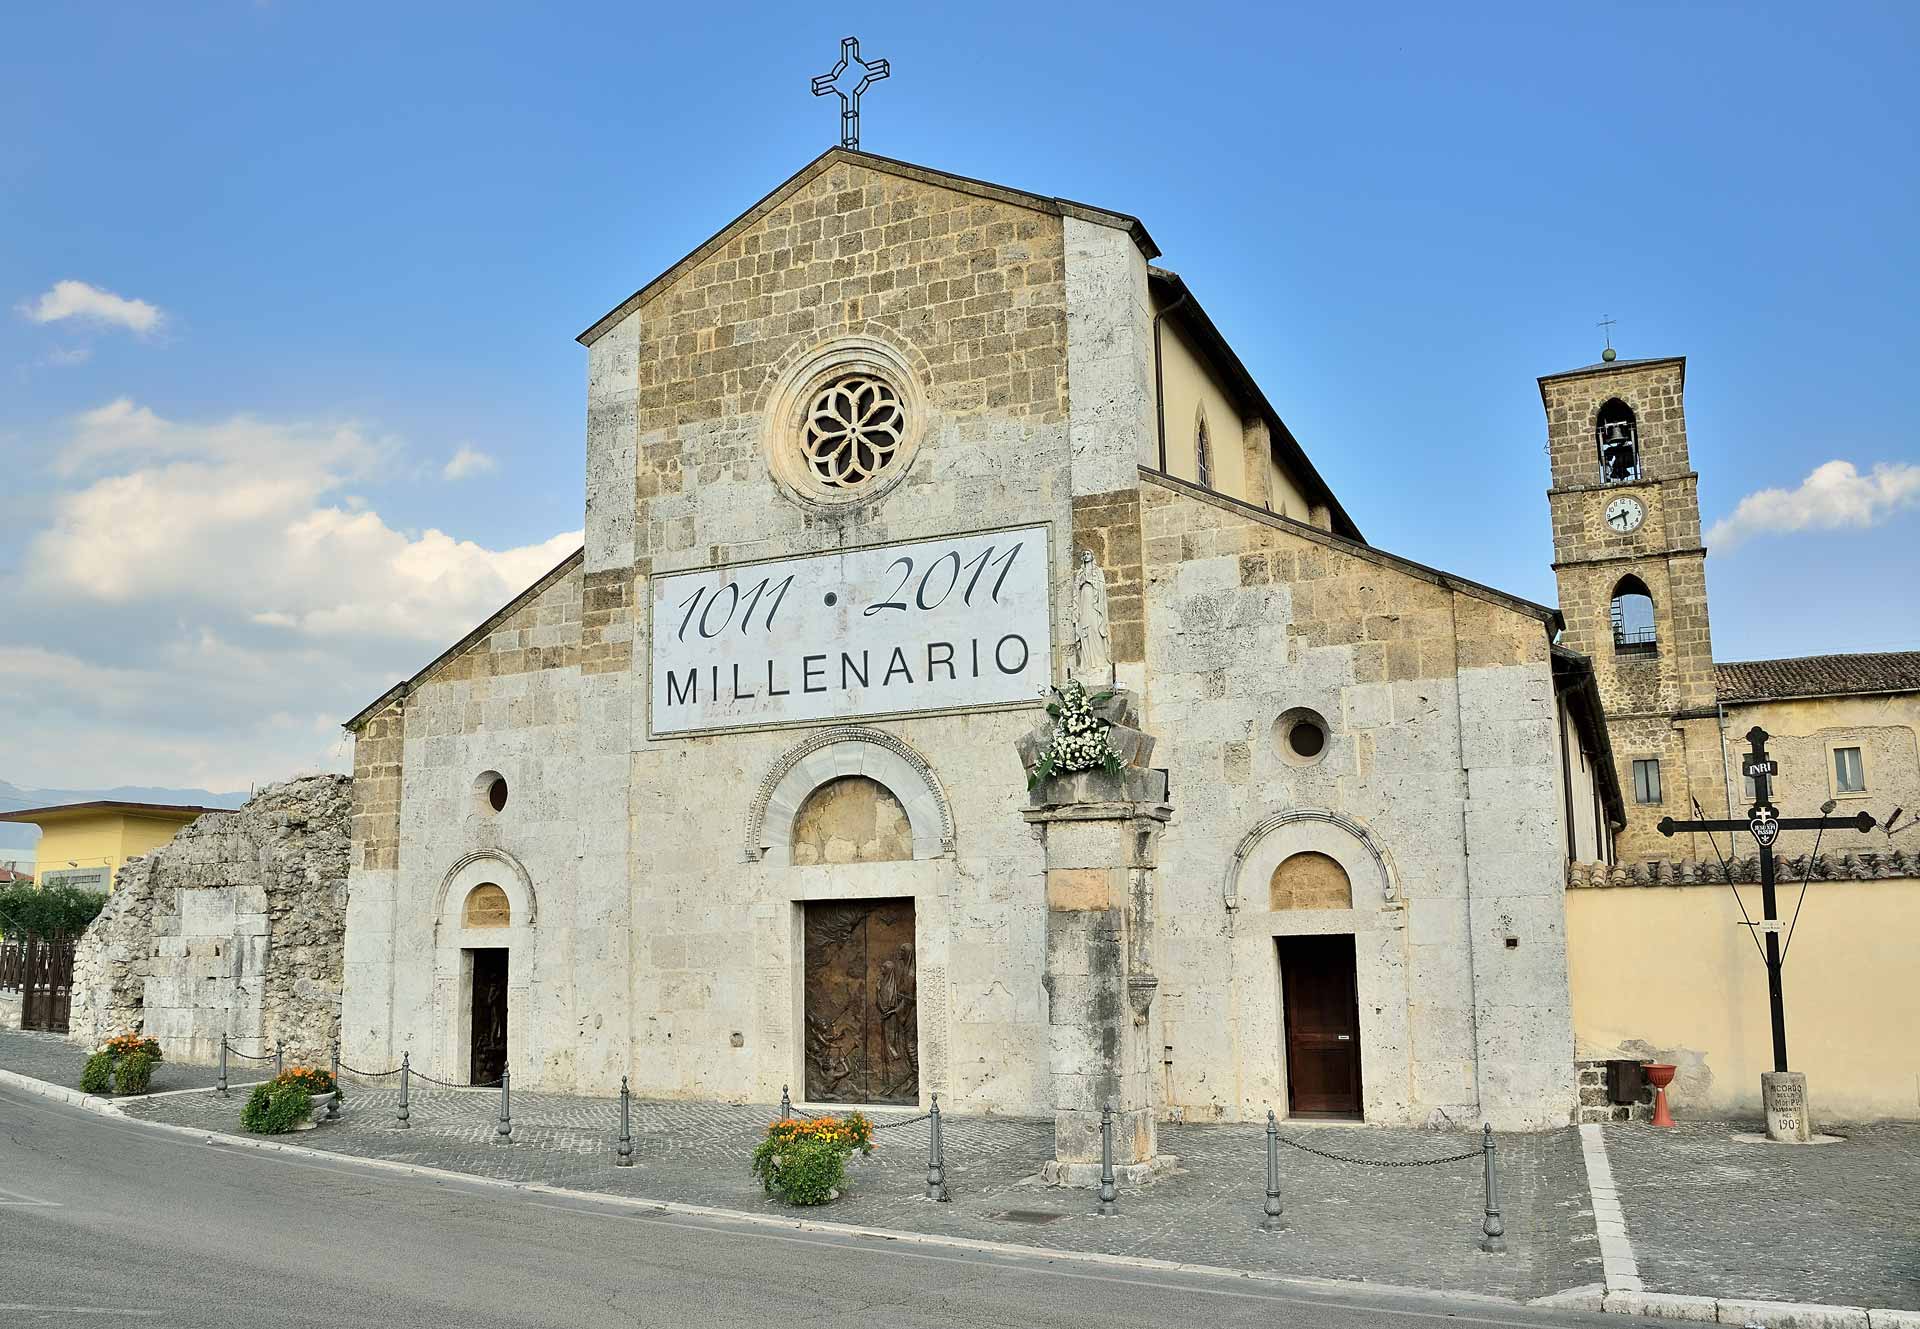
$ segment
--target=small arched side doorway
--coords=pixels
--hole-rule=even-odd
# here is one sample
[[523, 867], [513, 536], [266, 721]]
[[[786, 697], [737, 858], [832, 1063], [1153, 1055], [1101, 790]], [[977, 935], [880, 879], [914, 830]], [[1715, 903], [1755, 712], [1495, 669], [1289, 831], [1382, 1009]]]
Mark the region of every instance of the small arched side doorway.
[[418, 1068], [426, 1073], [476, 1085], [497, 1085], [505, 1069], [518, 1064], [532, 1012], [527, 1009], [535, 901], [525, 868], [504, 851], [489, 850], [460, 859], [443, 880], [436, 914], [435, 1005], [442, 1049]]

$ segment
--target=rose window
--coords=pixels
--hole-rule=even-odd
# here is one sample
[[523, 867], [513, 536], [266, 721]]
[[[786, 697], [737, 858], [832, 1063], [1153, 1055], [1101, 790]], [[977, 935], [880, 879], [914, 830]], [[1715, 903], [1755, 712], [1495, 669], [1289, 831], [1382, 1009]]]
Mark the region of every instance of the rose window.
[[857, 487], [885, 471], [900, 453], [905, 433], [906, 415], [898, 395], [889, 383], [872, 375], [854, 374], [837, 379], [822, 389], [810, 408], [805, 422], [803, 452], [812, 474], [821, 484], [838, 489]]

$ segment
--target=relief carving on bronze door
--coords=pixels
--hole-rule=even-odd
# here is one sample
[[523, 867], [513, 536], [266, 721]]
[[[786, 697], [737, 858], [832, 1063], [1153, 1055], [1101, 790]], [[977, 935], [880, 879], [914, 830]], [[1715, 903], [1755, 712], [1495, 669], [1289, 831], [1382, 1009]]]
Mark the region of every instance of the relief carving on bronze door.
[[805, 1094], [812, 1101], [913, 1104], [918, 1102], [917, 987], [913, 902], [909, 899], [807, 903], [804, 907]]

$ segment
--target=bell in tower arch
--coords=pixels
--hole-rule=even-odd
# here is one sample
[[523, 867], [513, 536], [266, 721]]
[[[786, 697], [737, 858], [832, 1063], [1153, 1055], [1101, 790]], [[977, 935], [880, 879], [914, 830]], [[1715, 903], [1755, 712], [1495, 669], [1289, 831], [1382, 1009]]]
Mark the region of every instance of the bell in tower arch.
[[1630, 408], [1616, 398], [1605, 403], [1598, 414], [1596, 425], [1598, 446], [1603, 482], [1616, 483], [1638, 479], [1640, 474], [1636, 417]]

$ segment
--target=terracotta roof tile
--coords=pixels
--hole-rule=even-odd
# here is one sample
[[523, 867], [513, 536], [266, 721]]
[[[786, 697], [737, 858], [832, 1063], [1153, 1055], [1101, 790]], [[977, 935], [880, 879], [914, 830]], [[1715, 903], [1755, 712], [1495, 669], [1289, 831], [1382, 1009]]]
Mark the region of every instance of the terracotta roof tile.
[[1716, 663], [1719, 700], [1725, 703], [1791, 698], [1920, 691], [1920, 651], [1824, 655], [1788, 659]]

